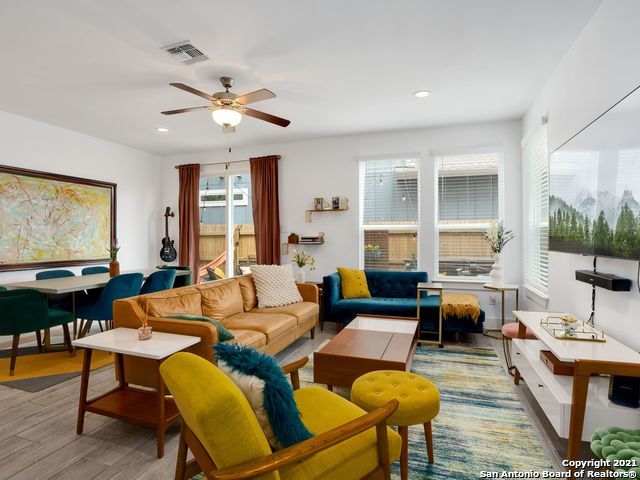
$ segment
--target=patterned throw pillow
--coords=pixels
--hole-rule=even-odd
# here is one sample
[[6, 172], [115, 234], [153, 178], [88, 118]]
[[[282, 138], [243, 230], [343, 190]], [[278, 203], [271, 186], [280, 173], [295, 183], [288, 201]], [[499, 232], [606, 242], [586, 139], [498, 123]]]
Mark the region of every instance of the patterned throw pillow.
[[271, 447], [276, 450], [293, 445], [308, 439], [313, 436], [302, 422], [300, 413], [294, 399], [293, 391], [282, 370], [278, 365], [273, 357], [257, 351], [251, 347], [234, 344], [228, 344], [216, 343], [215, 348], [219, 368], [238, 386], [248, 400]]
[[295, 283], [290, 265], [252, 265], [251, 272], [255, 285], [259, 308], [277, 307], [302, 302], [303, 300]]
[[234, 339], [234, 335], [215, 319], [206, 316], [202, 316], [183, 314], [174, 314], [161, 317], [163, 318], [172, 318], [189, 320], [209, 322], [213, 324], [216, 328], [218, 333], [218, 340], [222, 342]]

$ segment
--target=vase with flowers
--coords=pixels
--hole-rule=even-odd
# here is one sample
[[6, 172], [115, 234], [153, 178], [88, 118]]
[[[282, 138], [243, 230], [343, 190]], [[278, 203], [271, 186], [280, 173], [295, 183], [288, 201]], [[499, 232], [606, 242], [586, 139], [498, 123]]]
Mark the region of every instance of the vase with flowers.
[[120, 268], [119, 263], [117, 259], [118, 252], [120, 249], [120, 245], [119, 247], [118, 243], [116, 239], [111, 245], [109, 249], [110, 258], [111, 260], [109, 264], [109, 269], [110, 277], [114, 277], [120, 274]]
[[315, 258], [310, 255], [303, 250], [298, 251], [294, 249], [293, 252], [294, 254], [292, 260], [298, 266], [298, 270], [296, 273], [296, 283], [305, 283], [305, 266], [309, 265], [309, 270], [311, 271], [315, 270]]
[[506, 230], [502, 221], [494, 221], [485, 233], [485, 238], [487, 241], [494, 256], [494, 263], [490, 275], [491, 280], [493, 284], [500, 284], [504, 283], [504, 273], [501, 258], [501, 254], [504, 248], [516, 235], [510, 230]]

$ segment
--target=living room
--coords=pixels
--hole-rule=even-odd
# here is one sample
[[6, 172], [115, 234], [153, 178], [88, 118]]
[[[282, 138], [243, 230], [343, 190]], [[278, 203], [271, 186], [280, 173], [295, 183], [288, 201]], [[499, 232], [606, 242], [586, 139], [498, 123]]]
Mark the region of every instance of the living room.
[[[633, 0], [506, 1], [297, 2], [108, 2], [71, 0], [60, 3], [7, 1], [0, 6], [5, 67], [0, 92], [0, 370], [0, 478], [487, 478], [496, 475], [636, 475], [639, 471], [640, 337], [637, 333], [640, 204], [632, 197], [640, 176], [638, 151], [640, 4]], [[281, 387], [279, 424], [268, 395]]]

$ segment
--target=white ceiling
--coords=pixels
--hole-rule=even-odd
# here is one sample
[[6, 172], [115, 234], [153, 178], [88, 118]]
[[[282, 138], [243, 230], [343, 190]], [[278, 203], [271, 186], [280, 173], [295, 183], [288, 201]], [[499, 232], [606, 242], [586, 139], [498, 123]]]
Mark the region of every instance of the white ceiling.
[[[242, 146], [323, 136], [521, 117], [602, 0], [395, 0], [272, 0], [268, 1], [160, 0], [2, 0], [0, 7], [0, 109], [120, 143], [163, 154], [210, 149], [227, 145]], [[286, 129], [246, 117], [233, 135], [224, 135], [205, 111], [165, 117], [159, 111], [207, 104], [205, 100], [170, 87], [169, 82], [183, 82], [210, 93], [221, 90], [218, 76], [234, 76], [236, 94], [264, 87], [276, 92], [278, 98], [255, 104], [255, 108], [292, 120]], [[194, 66], [183, 66], [159, 48], [188, 38], [212, 59]], [[415, 99], [411, 92], [427, 88], [434, 93], [427, 99]], [[170, 128], [169, 134], [157, 134], [158, 125]]]

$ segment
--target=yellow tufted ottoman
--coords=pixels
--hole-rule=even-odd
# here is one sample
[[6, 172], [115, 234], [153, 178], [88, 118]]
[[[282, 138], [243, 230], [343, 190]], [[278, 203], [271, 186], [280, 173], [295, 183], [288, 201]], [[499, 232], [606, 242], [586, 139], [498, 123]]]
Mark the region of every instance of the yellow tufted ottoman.
[[368, 412], [380, 407], [392, 399], [397, 399], [399, 403], [398, 410], [386, 421], [390, 425], [396, 425], [402, 438], [401, 467], [401, 479], [406, 480], [408, 476], [408, 426], [420, 424], [424, 425], [429, 464], [434, 462], [433, 453], [431, 420], [437, 416], [440, 408], [440, 398], [438, 390], [429, 380], [410, 372], [384, 370], [367, 373], [356, 379], [352, 386], [351, 393], [351, 401]]

